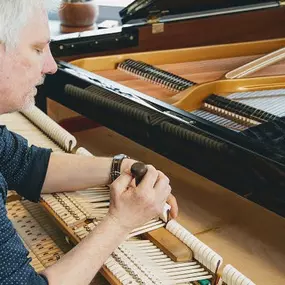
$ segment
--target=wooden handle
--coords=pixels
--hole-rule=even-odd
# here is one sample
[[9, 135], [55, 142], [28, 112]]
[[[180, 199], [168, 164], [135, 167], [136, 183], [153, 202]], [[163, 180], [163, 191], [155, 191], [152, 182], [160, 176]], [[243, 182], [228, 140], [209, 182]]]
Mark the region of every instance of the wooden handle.
[[227, 79], [233, 79], [242, 78], [268, 66], [279, 61], [280, 61], [285, 58], [285, 48], [281, 48], [260, 58], [259, 58], [248, 63], [229, 72], [225, 75], [226, 80]]
[[141, 162], [137, 162], [133, 164], [131, 168], [131, 172], [134, 178], [135, 178], [136, 184], [137, 186], [140, 183], [147, 171], [147, 168], [145, 164]]

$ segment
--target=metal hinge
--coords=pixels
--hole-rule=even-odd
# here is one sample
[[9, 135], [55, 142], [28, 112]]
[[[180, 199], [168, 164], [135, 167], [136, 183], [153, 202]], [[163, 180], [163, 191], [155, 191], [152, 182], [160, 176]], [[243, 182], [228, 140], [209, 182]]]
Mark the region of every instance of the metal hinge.
[[154, 34], [163, 33], [164, 31], [164, 23], [160, 23], [159, 21], [159, 17], [152, 16], [154, 17], [149, 17], [147, 23], [152, 25], [152, 33]]
[[166, 10], [164, 11], [154, 11], [150, 12], [149, 17], [148, 15], [147, 23], [152, 25], [152, 33], [154, 34], [163, 33], [164, 31], [164, 23], [161, 23], [160, 20], [161, 16], [168, 13], [168, 11]]
[[164, 23], [155, 23], [153, 24], [152, 25], [152, 34], [154, 34], [163, 33], [164, 31]]

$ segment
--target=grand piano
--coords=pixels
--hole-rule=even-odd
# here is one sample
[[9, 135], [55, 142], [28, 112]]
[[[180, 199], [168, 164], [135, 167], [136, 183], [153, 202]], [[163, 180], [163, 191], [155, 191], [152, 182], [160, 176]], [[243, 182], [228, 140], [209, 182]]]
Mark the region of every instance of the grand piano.
[[[212, 2], [206, 1], [195, 3], [159, 1], [136, 1], [121, 11], [123, 25], [118, 32], [91, 32], [56, 37], [51, 43], [52, 52], [58, 60], [59, 71], [54, 76], [48, 76], [39, 97], [41, 109], [45, 109], [45, 101], [47, 97], [96, 122], [111, 129], [201, 175], [283, 216], [285, 212], [284, 181], [284, 161], [282, 141], [282, 110], [274, 118], [259, 121], [255, 124], [242, 123], [243, 127], [237, 126], [229, 127], [229, 121], [219, 123], [219, 117], [203, 115], [198, 110], [203, 109], [207, 98], [219, 101], [224, 96], [243, 96], [245, 91], [258, 97], [262, 103], [249, 105], [259, 111], [263, 111], [264, 105], [272, 102], [266, 101], [273, 88], [272, 99], [278, 107], [282, 102], [285, 69], [281, 62], [251, 75], [251, 78], [231, 79], [225, 77], [226, 73], [261, 56], [284, 46], [284, 9], [282, 1], [234, 1], [230, 4], [225, 1]], [[243, 97], [240, 101], [235, 101], [225, 112], [236, 113], [234, 121], [239, 123], [238, 115], [252, 118], [253, 109], [249, 109], [247, 114], [243, 112], [244, 106], [237, 104], [246, 101]], [[165, 87], [182, 78], [189, 88], [170, 91]], [[141, 62], [147, 70], [145, 75], [138, 78], [141, 72], [138, 67], [132, 67], [137, 62]], [[227, 105], [230, 101], [213, 103], [216, 107], [220, 104]], [[127, 41], [131, 38], [135, 39], [135, 44]], [[168, 74], [159, 74], [162, 69]], [[112, 40], [120, 44], [115, 45]], [[215, 95], [222, 95], [213, 99]]]
[[[254, 284], [281, 284], [285, 279], [285, 253], [284, 186], [284, 120], [284, 62], [280, 61], [244, 77], [249, 63], [274, 51], [277, 56], [284, 57], [284, 9], [281, 2], [273, 1], [216, 2], [214, 6], [210, 1], [189, 4], [177, 1], [174, 7], [166, 1], [136, 1], [121, 12], [123, 27], [112, 31], [72, 34], [54, 38], [51, 44], [52, 50], [58, 61], [59, 70], [55, 75], [47, 77], [38, 97], [38, 105], [64, 127], [75, 135], [78, 141], [76, 147], [83, 146], [95, 155], [111, 155], [122, 151], [137, 159], [152, 163], [168, 175], [180, 208], [180, 213], [177, 221], [187, 229], [179, 238], [185, 242], [185, 234], [191, 236], [194, 260], [206, 262], [214, 260], [210, 248], [223, 258], [225, 267], [220, 267], [217, 272], [207, 265], [212, 273], [222, 275], [223, 285]], [[75, 216], [85, 210], [75, 198], [67, 193], [43, 195], [41, 203], [71, 243], [76, 244], [92, 230], [97, 219]], [[65, 149], [60, 148], [60, 140], [54, 137], [67, 138], [65, 132], [37, 109], [34, 114], [25, 113], [8, 114], [1, 118], [9, 128], [27, 137], [29, 142], [62, 151], [78, 152], [70, 142], [64, 143]], [[7, 209], [17, 228], [33, 251], [42, 242], [26, 235], [25, 222], [29, 215], [21, 207], [39, 219], [39, 225], [43, 227], [48, 225], [26, 200], [13, 201], [13, 195]], [[116, 273], [111, 261], [101, 271], [111, 284], [125, 284]], [[53, 254], [49, 249], [44, 255], [40, 248], [39, 257], [49, 262], [45, 255]], [[67, 250], [62, 250], [51, 257], [53, 262]], [[237, 273], [228, 264], [232, 265], [253, 282]], [[120, 256], [113, 255], [110, 259], [119, 257], [118, 262], [122, 261]], [[40, 131], [34, 138], [33, 129]], [[93, 203], [88, 195], [86, 203]], [[35, 234], [36, 228], [29, 222]], [[106, 284], [101, 279], [97, 284]], [[55, 241], [55, 233], [50, 236]], [[144, 9], [138, 12], [137, 6]], [[217, 284], [213, 278], [211, 284]]]

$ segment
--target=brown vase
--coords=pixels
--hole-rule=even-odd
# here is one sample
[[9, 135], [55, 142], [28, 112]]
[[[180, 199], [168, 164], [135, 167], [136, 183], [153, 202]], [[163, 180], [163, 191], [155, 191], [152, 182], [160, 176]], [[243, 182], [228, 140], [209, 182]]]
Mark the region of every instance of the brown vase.
[[65, 33], [76, 32], [87, 30], [91, 30], [95, 28], [95, 22], [98, 16], [98, 6], [96, 5], [96, 1], [78, 2], [67, 2], [63, 1], [59, 10], [59, 16], [61, 23], [61, 32]]

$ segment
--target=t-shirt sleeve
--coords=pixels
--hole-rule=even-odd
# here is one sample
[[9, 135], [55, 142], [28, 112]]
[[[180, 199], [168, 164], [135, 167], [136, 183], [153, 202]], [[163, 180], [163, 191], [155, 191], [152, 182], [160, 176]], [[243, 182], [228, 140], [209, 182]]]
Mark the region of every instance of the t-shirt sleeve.
[[29, 147], [26, 139], [15, 133], [8, 131], [5, 126], [0, 126], [0, 171], [4, 177], [8, 185], [8, 189], [15, 190], [22, 196], [29, 200], [37, 202], [39, 199], [43, 184], [45, 179], [50, 157], [52, 150], [41, 148], [34, 146]]
[[48, 283], [47, 279], [43, 276], [35, 272], [34, 268], [30, 264], [31, 259], [28, 256], [28, 251], [23, 244], [21, 240], [7, 216], [7, 212], [4, 203], [4, 195], [3, 191], [0, 191], [0, 259], [0, 285], [27, 285], [25, 284], [33, 285], [47, 285]]

